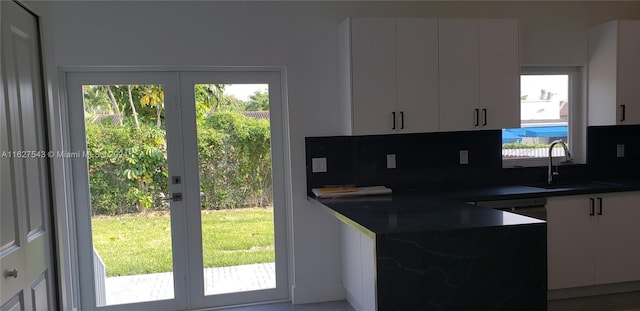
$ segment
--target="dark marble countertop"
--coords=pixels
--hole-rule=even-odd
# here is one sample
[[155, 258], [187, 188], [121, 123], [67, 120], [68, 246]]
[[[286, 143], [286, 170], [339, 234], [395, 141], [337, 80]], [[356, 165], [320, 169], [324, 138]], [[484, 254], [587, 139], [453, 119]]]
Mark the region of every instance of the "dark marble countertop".
[[422, 195], [390, 195], [374, 197], [353, 199], [318, 200], [321, 204], [327, 207], [328, 212], [345, 222], [360, 229], [364, 229], [372, 234], [381, 234], [391, 232], [417, 232], [435, 230], [448, 230], [483, 227], [544, 223], [544, 221], [494, 209], [464, 203], [456, 201], [430, 199]]
[[555, 185], [548, 190], [544, 184], [536, 185], [515, 185], [472, 187], [449, 187], [418, 189], [396, 192], [392, 195], [334, 199], [309, 199], [317, 202], [328, 212], [344, 222], [371, 236], [392, 232], [415, 232], [435, 230], [452, 230], [485, 227], [523, 225], [546, 223], [541, 220], [495, 209], [474, 205], [467, 202], [481, 201], [519, 199], [612, 192], [640, 190], [640, 179], [610, 179], [606, 180], [579, 181]]

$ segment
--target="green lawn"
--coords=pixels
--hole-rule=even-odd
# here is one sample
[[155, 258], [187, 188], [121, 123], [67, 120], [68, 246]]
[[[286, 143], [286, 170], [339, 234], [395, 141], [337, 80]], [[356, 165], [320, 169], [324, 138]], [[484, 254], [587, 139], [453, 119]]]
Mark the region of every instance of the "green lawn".
[[[119, 276], [172, 271], [172, 261], [169, 217], [167, 213], [147, 213], [147, 214], [116, 216], [100, 216], [92, 219], [93, 242], [96, 249], [105, 263], [108, 276]], [[274, 249], [273, 215], [272, 208], [247, 208], [243, 209], [208, 211], [202, 211], [203, 253], [205, 267], [216, 267], [255, 263], [273, 262], [275, 260]]]

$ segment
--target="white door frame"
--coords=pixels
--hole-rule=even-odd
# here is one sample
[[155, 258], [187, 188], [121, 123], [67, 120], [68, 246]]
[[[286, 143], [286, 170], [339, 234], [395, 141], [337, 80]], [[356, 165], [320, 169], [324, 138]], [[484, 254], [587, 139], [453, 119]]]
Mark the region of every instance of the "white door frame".
[[[71, 80], [75, 74], [95, 74], [101, 77], [95, 84], [108, 84], [103, 77], [113, 75], [124, 77], [120, 74], [147, 74], [154, 75], [170, 73], [176, 75], [180, 72], [190, 75], [222, 76], [227, 75], [223, 80], [228, 83], [269, 83], [270, 103], [281, 103], [271, 106], [272, 142], [272, 164], [274, 192], [274, 225], [276, 229], [276, 253], [277, 289], [267, 295], [259, 291], [238, 293], [222, 296], [215, 295], [201, 298], [189, 297], [179, 298], [176, 291], [174, 303], [159, 302], [155, 310], [168, 310], [184, 303], [183, 298], [193, 308], [200, 308], [247, 303], [247, 298], [252, 301], [290, 301], [291, 268], [289, 264], [291, 256], [291, 228], [290, 224], [292, 200], [291, 189], [292, 189], [288, 109], [286, 91], [286, 69], [281, 67], [203, 67], [60, 67], [61, 85], [66, 87], [62, 93], [60, 129], [68, 134], [63, 136], [65, 151], [73, 151], [77, 144], [70, 143], [78, 138], [78, 133], [69, 131], [72, 122], [85, 122], [81, 111], [69, 108], [69, 90], [75, 82]], [[77, 247], [86, 237], [78, 234], [81, 228], [73, 215], [76, 208], [87, 202], [89, 192], [86, 171], [86, 161], [81, 165], [65, 159], [71, 163], [65, 173], [67, 188], [64, 195], [69, 203], [65, 218], [61, 228], [66, 228], [64, 238], [69, 242], [67, 248], [58, 258], [69, 268], [60, 273], [65, 292], [73, 293], [87, 303], [76, 302], [81, 310], [94, 310], [95, 294], [93, 290], [80, 292], [82, 284], [93, 284], [93, 275], [87, 276], [79, 274], [78, 263], [75, 258], [79, 258]], [[201, 253], [201, 246], [187, 240], [184, 246], [185, 251], [191, 254], [194, 249]], [[101, 307], [101, 310], [132, 310], [131, 305]], [[202, 266], [198, 267], [193, 266], [187, 273], [202, 277]], [[85, 179], [85, 187], [76, 188], [78, 180]], [[254, 74], [260, 79], [251, 78], [247, 79], [249, 72]], [[131, 79], [131, 83], [141, 83], [136, 79]], [[190, 226], [196, 228], [192, 230], [201, 230], [200, 226]], [[113, 83], [123, 83], [122, 78]], [[187, 148], [189, 143], [187, 139], [184, 143]], [[90, 83], [83, 78], [83, 84]], [[181, 273], [176, 268], [173, 273]], [[191, 146], [197, 148], [192, 140]], [[78, 198], [80, 194], [86, 198]], [[189, 218], [196, 217], [188, 214]], [[85, 295], [92, 295], [88, 299]], [[182, 114], [183, 119], [188, 117]]]

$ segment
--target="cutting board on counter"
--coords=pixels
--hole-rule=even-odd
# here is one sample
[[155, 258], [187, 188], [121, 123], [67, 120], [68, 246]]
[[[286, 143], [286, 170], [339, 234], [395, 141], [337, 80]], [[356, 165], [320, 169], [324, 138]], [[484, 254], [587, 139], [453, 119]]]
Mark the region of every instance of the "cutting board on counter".
[[316, 197], [321, 198], [332, 198], [351, 197], [392, 194], [392, 190], [384, 186], [379, 186], [357, 187], [353, 186], [351, 187], [333, 187], [313, 188], [312, 191]]

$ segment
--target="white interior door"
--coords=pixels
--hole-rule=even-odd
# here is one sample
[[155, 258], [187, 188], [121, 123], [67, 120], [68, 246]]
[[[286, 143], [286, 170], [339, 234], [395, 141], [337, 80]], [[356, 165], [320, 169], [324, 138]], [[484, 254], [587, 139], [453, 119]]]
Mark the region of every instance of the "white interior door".
[[55, 299], [55, 280], [52, 268], [52, 231], [50, 219], [51, 205], [49, 186], [50, 180], [48, 161], [46, 128], [44, 116], [37, 24], [37, 18], [13, 1], [1, 1], [1, 56], [0, 121], [1, 228], [0, 259], [0, 291], [1, 295], [0, 310], [52, 310], [56, 308]]

